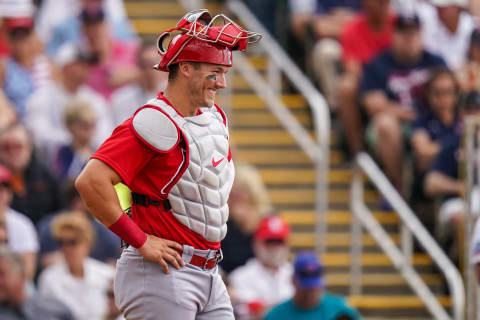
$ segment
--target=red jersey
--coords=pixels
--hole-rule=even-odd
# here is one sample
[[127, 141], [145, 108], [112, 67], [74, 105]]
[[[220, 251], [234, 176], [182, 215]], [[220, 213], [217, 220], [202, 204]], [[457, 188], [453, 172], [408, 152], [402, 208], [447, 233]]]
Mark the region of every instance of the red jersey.
[[[163, 188], [168, 191], [176, 182], [183, 158], [183, 153], [187, 146], [183, 139], [171, 150], [165, 153], [152, 148], [141, 140], [134, 132], [131, 117], [115, 129], [110, 137], [100, 147], [92, 157], [106, 163], [119, 174], [123, 181], [133, 192], [145, 195], [154, 200], [166, 199], [168, 195], [160, 193]], [[199, 249], [220, 249], [220, 242], [210, 242], [179, 222], [170, 211], [163, 211], [158, 207], [151, 205], [146, 207], [139, 205], [132, 204], [132, 218], [144, 232], [166, 239], [189, 245]], [[159, 98], [171, 105], [163, 96], [159, 95]]]
[[370, 61], [373, 56], [390, 47], [393, 35], [395, 18], [393, 15], [389, 15], [385, 27], [382, 31], [378, 32], [372, 29], [367, 20], [366, 16], [363, 14], [359, 14], [354, 20], [347, 24], [340, 38], [343, 49], [343, 53], [342, 60], [345, 62], [353, 60], [362, 63], [366, 63]]

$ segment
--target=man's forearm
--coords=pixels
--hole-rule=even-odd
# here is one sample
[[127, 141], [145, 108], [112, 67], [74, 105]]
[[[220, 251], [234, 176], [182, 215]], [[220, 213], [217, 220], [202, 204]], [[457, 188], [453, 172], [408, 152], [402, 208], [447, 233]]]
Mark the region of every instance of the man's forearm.
[[424, 189], [426, 194], [430, 196], [439, 196], [452, 194], [456, 194], [461, 195], [463, 186], [463, 184], [461, 181], [453, 179], [441, 173], [437, 172], [431, 172], [426, 176]]
[[121, 179], [112, 169], [102, 162], [94, 159], [89, 162], [76, 181], [76, 186], [84, 201], [88, 210], [103, 224], [122, 239], [134, 247], [139, 248], [147, 241], [147, 235], [140, 229], [136, 223], [123, 213], [114, 185], [118, 183]]

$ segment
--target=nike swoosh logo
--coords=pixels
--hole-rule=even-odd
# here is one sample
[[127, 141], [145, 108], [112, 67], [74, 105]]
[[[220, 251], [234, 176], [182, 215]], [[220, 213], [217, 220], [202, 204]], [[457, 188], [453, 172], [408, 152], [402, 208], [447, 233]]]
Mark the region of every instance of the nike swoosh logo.
[[212, 156], [212, 163], [213, 167], [215, 167], [219, 165], [224, 159], [224, 157], [223, 157], [217, 161], [216, 162]]

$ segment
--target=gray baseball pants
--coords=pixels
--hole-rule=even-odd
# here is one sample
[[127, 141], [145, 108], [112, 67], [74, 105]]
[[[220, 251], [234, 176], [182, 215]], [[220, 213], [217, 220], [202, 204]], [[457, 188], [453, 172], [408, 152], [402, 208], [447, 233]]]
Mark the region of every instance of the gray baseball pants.
[[[169, 265], [170, 274], [165, 274], [159, 265], [146, 259], [135, 249], [131, 247], [124, 249], [117, 265], [114, 289], [116, 305], [127, 320], [155, 320], [159, 319], [166, 320], [234, 320], [232, 305], [224, 283], [219, 274], [216, 267], [211, 270], [205, 270], [187, 263], [180, 271]], [[188, 254], [194, 249], [189, 246], [190, 250], [184, 250], [183, 258], [186, 262], [190, 261]]]

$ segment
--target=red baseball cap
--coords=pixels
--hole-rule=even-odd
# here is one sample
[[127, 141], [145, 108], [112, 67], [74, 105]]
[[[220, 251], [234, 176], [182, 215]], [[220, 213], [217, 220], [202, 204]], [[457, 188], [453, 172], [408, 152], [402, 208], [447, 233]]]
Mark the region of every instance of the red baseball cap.
[[290, 232], [290, 228], [286, 221], [280, 217], [275, 215], [271, 215], [273, 216], [268, 216], [262, 219], [256, 231], [254, 236], [256, 240], [262, 240], [275, 239], [286, 240], [288, 237]]
[[13, 17], [11, 18], [5, 18], [4, 21], [5, 24], [7, 29], [11, 31], [12, 30], [20, 28], [28, 29], [32, 29], [34, 25], [34, 21], [32, 17]]
[[11, 173], [9, 169], [3, 165], [0, 165], [0, 183], [5, 183], [10, 184], [12, 179], [12, 177]]

